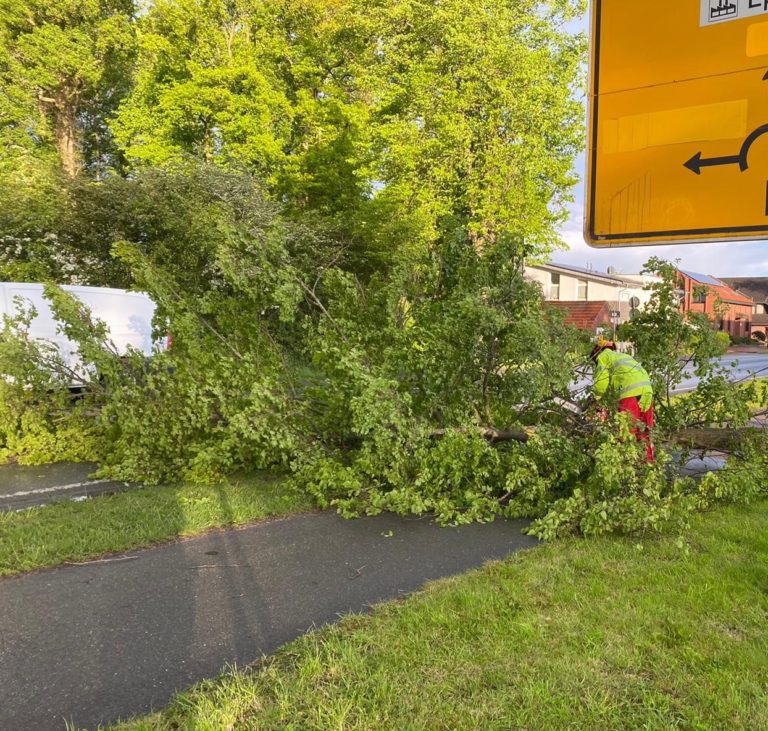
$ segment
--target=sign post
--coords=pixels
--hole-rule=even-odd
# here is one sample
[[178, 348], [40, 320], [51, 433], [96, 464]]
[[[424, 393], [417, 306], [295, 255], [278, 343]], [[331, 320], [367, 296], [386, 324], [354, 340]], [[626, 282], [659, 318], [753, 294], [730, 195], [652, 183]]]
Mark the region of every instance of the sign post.
[[768, 239], [768, 0], [675, 0], [671, 2], [642, 3], [625, 0], [592, 0], [592, 61], [585, 239], [596, 248], [647, 244]]
[[620, 310], [612, 310], [610, 314], [613, 328], [613, 339], [615, 342], [616, 338], [617, 327], [620, 322], [621, 314]]

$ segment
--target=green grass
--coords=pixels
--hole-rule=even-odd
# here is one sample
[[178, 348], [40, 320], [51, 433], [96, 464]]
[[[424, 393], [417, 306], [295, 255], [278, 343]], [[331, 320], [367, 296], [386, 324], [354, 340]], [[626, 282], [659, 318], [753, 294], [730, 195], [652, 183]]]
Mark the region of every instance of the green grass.
[[254, 669], [231, 673], [178, 696], [167, 711], [118, 727], [124, 731], [155, 731], [244, 729], [347, 730], [355, 729], [568, 730], [754, 730], [768, 728], [768, 502], [728, 509], [696, 517], [686, 553], [670, 538], [647, 540], [641, 549], [629, 539], [565, 540], [546, 545], [461, 577], [437, 582], [404, 602], [381, 605], [371, 616], [347, 618], [338, 625], [300, 639]]
[[261, 519], [305, 511], [313, 508], [309, 499], [290, 488], [287, 481], [268, 474], [234, 478], [218, 487], [189, 486], [144, 488], [96, 498], [82, 502], [65, 502], [15, 513], [0, 513], [0, 577], [71, 561], [84, 561], [108, 553], [143, 547], [224, 527], [245, 525]]

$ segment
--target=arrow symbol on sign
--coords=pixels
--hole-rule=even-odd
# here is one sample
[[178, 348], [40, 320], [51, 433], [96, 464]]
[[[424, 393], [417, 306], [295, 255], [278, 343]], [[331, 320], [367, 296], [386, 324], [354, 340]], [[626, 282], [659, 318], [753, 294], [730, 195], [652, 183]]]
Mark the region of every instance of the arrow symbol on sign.
[[700, 176], [702, 168], [707, 167], [722, 166], [742, 163], [740, 155], [707, 158], [702, 158], [702, 154], [700, 151], [683, 165], [696, 174]]
[[754, 143], [762, 136], [768, 134], [768, 125], [763, 125], [755, 130], [746, 138], [738, 155], [708, 158], [703, 158], [701, 152], [696, 153], [691, 159], [684, 163], [685, 167], [697, 175], [701, 175], [701, 169], [705, 167], [710, 167], [732, 165], [739, 165], [740, 171], [744, 172], [749, 168], [748, 159], [749, 151]]

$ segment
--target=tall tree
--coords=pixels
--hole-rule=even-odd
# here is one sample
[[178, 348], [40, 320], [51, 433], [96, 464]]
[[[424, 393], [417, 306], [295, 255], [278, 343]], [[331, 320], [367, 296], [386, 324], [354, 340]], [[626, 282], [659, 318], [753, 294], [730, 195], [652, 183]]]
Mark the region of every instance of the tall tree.
[[410, 218], [427, 239], [439, 234], [444, 225], [466, 226], [479, 247], [503, 235], [525, 237], [529, 244], [552, 245], [574, 179], [573, 159], [583, 143], [583, 108], [577, 97], [585, 48], [583, 37], [567, 33], [565, 23], [584, 8], [580, 0], [378, 0], [372, 2], [356, 0], [357, 12], [375, 27], [375, 43], [358, 62], [355, 71], [362, 93], [372, 100], [375, 121], [369, 128], [372, 176], [380, 181], [376, 207], [396, 213], [400, 221]]
[[265, 177], [274, 195], [293, 209], [314, 211], [332, 220], [354, 248], [364, 247], [377, 261], [403, 246], [427, 246], [457, 226], [468, 228], [477, 246], [512, 234], [547, 249], [557, 242], [555, 231], [573, 182], [572, 162], [583, 141], [583, 109], [577, 98], [585, 48], [583, 38], [566, 32], [566, 22], [583, 9], [583, 0], [276, 0], [160, 0], [141, 21], [141, 47], [137, 86], [118, 114], [115, 131], [134, 164], [160, 163], [189, 154], [224, 165], [243, 164]]
[[262, 30], [267, 19], [267, 3], [255, 0], [157, 0], [139, 23], [139, 41], [140, 51], [135, 90], [122, 107], [114, 129], [130, 160], [138, 164], [158, 165], [192, 154], [208, 162], [243, 164], [267, 176], [279, 166], [291, 131], [292, 111], [279, 76], [279, 68], [271, 52], [272, 39]]
[[8, 152], [26, 149], [43, 156], [51, 146], [58, 155], [62, 169], [70, 178], [88, 167], [98, 179], [104, 166], [113, 162], [115, 151], [110, 142], [107, 120], [128, 88], [134, 48], [133, 18], [135, 13], [134, 0], [58, 0], [54, 3], [43, 0], [0, 0], [0, 36], [3, 48], [0, 58], [0, 76], [5, 92], [0, 109], [0, 139]]

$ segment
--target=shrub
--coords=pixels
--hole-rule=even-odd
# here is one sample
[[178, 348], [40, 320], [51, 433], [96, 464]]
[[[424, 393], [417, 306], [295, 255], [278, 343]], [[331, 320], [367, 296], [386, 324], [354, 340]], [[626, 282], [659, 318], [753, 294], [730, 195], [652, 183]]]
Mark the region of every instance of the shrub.
[[725, 355], [727, 352], [731, 344], [731, 338], [728, 333], [722, 332], [715, 332], [715, 338], [717, 346], [717, 355]]
[[17, 301], [18, 312], [14, 317], [4, 316], [0, 339], [0, 461], [15, 459], [24, 464], [38, 464], [63, 460], [80, 461], [94, 461], [99, 455], [97, 429], [93, 418], [91, 397], [87, 394], [75, 399], [68, 389], [73, 376], [54, 345], [32, 338], [29, 327], [37, 312], [32, 308], [25, 309], [21, 302]]

